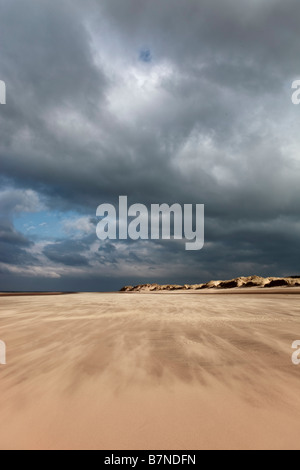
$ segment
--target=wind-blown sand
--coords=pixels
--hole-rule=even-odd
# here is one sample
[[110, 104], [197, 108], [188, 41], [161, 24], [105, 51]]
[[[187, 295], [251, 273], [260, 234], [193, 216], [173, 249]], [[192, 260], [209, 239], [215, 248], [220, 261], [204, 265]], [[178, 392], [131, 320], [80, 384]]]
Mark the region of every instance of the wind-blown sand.
[[300, 339], [300, 289], [262, 290], [261, 293], [229, 291], [163, 294], [81, 294], [61, 296], [0, 297], [0, 339], [7, 343], [7, 366], [0, 366], [0, 449], [7, 449], [208, 449], [299, 449], [300, 419], [299, 366], [292, 365], [292, 342]]

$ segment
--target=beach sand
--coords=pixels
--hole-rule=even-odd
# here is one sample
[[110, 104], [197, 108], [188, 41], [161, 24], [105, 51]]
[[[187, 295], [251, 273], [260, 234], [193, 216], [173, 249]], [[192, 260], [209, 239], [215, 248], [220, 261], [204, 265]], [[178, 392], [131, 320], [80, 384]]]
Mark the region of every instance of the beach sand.
[[203, 449], [300, 449], [300, 367], [292, 364], [292, 343], [300, 338], [300, 289], [283, 289], [274, 290], [145, 294], [79, 294], [44, 296], [1, 296], [0, 301], [0, 339], [7, 344], [7, 365], [0, 365], [0, 449], [156, 449], [180, 450]]

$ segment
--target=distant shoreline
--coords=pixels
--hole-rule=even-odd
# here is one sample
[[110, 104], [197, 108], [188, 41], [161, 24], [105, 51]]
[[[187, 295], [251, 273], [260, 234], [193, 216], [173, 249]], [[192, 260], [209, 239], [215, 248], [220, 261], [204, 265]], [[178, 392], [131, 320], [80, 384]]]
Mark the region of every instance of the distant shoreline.
[[68, 295], [77, 294], [77, 292], [0, 292], [0, 297], [5, 297], [24, 296], [51, 296]]
[[180, 296], [184, 295], [193, 296], [199, 296], [203, 295], [207, 296], [248, 295], [250, 296], [255, 295], [281, 295], [300, 295], [300, 286], [284, 286], [280, 287], [271, 287], [267, 289], [262, 287], [246, 288], [241, 287], [228, 289], [222, 288], [214, 288], [198, 290], [194, 289], [168, 290], [152, 290], [154, 291], [147, 290], [133, 291], [87, 292], [59, 292], [55, 293], [49, 292], [42, 292], [36, 293], [28, 292], [0, 293], [0, 298], [15, 297], [53, 297], [71, 295], [100, 295], [155, 295], [172, 296], [176, 295]]

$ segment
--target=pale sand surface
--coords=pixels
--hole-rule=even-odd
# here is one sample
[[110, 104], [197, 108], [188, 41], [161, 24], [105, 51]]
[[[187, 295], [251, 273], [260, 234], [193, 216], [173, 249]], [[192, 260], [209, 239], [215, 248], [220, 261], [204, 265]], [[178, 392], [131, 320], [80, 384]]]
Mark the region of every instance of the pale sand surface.
[[300, 291], [277, 290], [273, 292], [224, 293], [136, 294], [82, 294], [59, 296], [1, 297], [0, 302], [0, 339], [7, 343], [7, 366], [0, 366], [0, 449], [7, 449], [203, 449], [223, 449], [300, 448], [300, 368], [291, 363], [292, 341], [300, 339]]

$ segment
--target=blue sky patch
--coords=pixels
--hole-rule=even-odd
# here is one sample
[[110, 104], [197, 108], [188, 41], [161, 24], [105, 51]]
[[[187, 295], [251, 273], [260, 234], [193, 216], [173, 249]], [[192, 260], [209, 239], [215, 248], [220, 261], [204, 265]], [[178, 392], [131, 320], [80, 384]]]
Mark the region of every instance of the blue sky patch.
[[19, 214], [14, 217], [14, 225], [17, 231], [23, 234], [28, 238], [45, 240], [46, 239], [51, 240], [56, 239], [69, 238], [70, 236], [64, 229], [64, 224], [69, 220], [75, 220], [73, 219], [81, 216], [75, 212], [64, 213], [57, 211], [42, 211], [35, 213], [27, 213]]
[[151, 50], [146, 48], [141, 50], [139, 56], [139, 60], [143, 62], [148, 63], [152, 62], [152, 55]]

